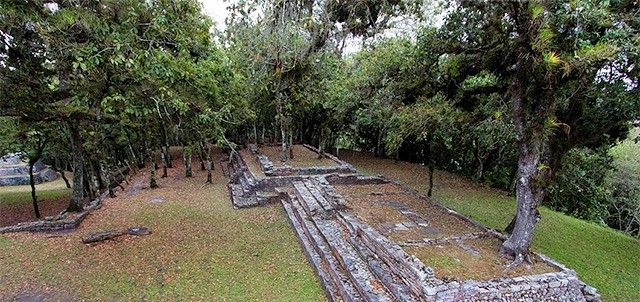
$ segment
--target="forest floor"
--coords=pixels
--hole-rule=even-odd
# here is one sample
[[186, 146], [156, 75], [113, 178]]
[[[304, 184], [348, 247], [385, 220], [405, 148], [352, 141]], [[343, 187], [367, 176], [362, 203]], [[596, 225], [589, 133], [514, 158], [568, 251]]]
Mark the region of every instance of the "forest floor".
[[[29, 185], [23, 186], [0, 186], [0, 227], [10, 226], [22, 222], [35, 221], [36, 219], [31, 199], [31, 189]], [[63, 179], [60, 178], [56, 180], [36, 185], [36, 189], [38, 200], [39, 210], [42, 217], [57, 215], [68, 206], [71, 189], [67, 189]]]
[[[547, 255], [576, 271], [581, 280], [597, 288], [603, 297], [603, 301], [640, 301], [640, 241], [612, 229], [571, 217], [542, 206], [541, 210], [542, 220], [537, 224], [533, 244], [533, 249]], [[435, 170], [434, 187], [433, 199], [491, 228], [502, 229], [509, 223], [515, 212], [515, 198], [507, 193], [447, 172]], [[355, 166], [358, 170], [369, 175], [382, 175], [407, 185], [426, 195], [428, 188], [428, 168], [417, 164], [387, 159], [380, 159], [363, 153], [340, 150], [340, 158]]]
[[[0, 301], [325, 301], [325, 295], [312, 269], [308, 264], [280, 205], [274, 205], [251, 209], [233, 210], [226, 185], [228, 180], [222, 173], [218, 160], [212, 185], [205, 185], [206, 171], [194, 170], [194, 178], [185, 178], [180, 157], [177, 153], [167, 178], [158, 178], [159, 189], [148, 189], [148, 170], [141, 171], [131, 179], [124, 191], [117, 191], [118, 197], [106, 199], [102, 208], [89, 215], [76, 230], [45, 233], [17, 233], [0, 235]], [[132, 227], [149, 227], [153, 234], [139, 237], [126, 235], [96, 244], [83, 244], [80, 238], [87, 233], [110, 230], [123, 230]], [[213, 158], [218, 159], [223, 155], [217, 152]]]

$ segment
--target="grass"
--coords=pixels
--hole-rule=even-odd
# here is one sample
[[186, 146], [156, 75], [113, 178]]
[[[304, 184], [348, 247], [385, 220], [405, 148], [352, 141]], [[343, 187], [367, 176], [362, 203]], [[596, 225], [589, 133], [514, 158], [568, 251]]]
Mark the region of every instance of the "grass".
[[[22, 186], [0, 186], [0, 207], [5, 206], [19, 206], [25, 204], [31, 205], [31, 187], [27, 184]], [[70, 196], [71, 190], [66, 188], [66, 186], [62, 178], [56, 180], [36, 185], [36, 191], [38, 200], [53, 199]]]
[[[184, 178], [181, 168], [169, 169], [169, 178], [157, 179], [161, 188], [149, 190], [146, 176], [142, 174], [135, 177], [125, 192], [118, 192], [118, 198], [106, 199], [103, 208], [89, 215], [77, 230], [67, 233], [25, 233], [0, 235], [0, 301], [11, 301], [22, 294], [41, 293], [48, 297], [64, 297], [71, 301], [326, 301], [326, 297], [312, 269], [308, 264], [280, 206], [276, 205], [235, 211], [231, 205], [226, 186], [226, 180], [219, 169], [214, 171], [214, 184], [203, 186], [207, 173], [194, 169], [195, 178]], [[81, 235], [100, 230], [124, 229], [136, 226], [150, 227], [153, 234], [141, 237], [126, 236], [93, 245], [83, 245], [80, 240]], [[163, 198], [163, 203], [150, 203], [153, 198]], [[180, 162], [176, 160], [173, 165], [181, 167]]]
[[[32, 202], [31, 198], [31, 194], [29, 190], [29, 192], [20, 192], [0, 193], [0, 207], [5, 206], [19, 206], [27, 203], [30, 207]], [[61, 190], [55, 190], [41, 191], [37, 190], [37, 196], [38, 200], [42, 200], [55, 199], [70, 196], [71, 189], [65, 189]]]
[[[609, 228], [583, 221], [543, 207], [541, 211], [542, 219], [537, 225], [533, 243], [533, 249], [554, 258], [577, 272], [580, 279], [599, 290], [605, 301], [640, 301], [640, 241]], [[436, 171], [434, 179], [434, 198], [441, 203], [491, 228], [502, 229], [507, 225], [515, 212], [515, 198], [502, 191], [490, 188], [443, 171]], [[349, 162], [362, 171], [370, 175], [381, 174], [410, 186], [424, 194], [427, 192], [428, 169], [424, 166], [403, 162], [396, 163], [392, 160], [381, 160], [368, 155], [341, 151], [341, 158]]]

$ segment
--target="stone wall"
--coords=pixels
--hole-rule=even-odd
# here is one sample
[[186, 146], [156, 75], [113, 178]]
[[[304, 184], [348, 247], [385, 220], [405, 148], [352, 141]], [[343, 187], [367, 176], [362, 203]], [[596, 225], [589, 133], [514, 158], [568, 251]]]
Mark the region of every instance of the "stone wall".
[[[307, 176], [314, 175], [321, 175], [335, 173], [340, 173], [344, 174], [349, 173], [356, 173], [356, 170], [349, 164], [341, 160], [330, 154], [325, 153], [325, 156], [339, 164], [339, 166], [326, 166], [304, 167], [295, 167], [285, 166], [283, 167], [275, 166], [271, 160], [266, 156], [258, 153], [258, 148], [254, 145], [249, 145], [249, 149], [254, 153], [262, 169], [266, 176], [286, 176], [303, 175]], [[317, 149], [309, 145], [304, 144], [303, 146], [317, 153]]]

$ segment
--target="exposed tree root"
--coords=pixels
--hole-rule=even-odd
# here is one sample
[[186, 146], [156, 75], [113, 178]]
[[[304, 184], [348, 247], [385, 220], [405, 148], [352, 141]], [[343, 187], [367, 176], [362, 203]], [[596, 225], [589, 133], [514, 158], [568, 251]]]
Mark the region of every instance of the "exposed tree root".
[[525, 256], [524, 254], [520, 253], [518, 254], [517, 254], [514, 261], [506, 267], [504, 271], [501, 273], [500, 278], [501, 279], [503, 279], [509, 271], [513, 269], [523, 263], [526, 256], [528, 262], [530, 261], [528, 254]]

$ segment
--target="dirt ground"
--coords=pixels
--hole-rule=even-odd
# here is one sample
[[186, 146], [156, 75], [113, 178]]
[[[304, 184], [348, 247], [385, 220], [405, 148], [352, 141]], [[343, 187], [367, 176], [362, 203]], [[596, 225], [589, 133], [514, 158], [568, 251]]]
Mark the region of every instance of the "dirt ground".
[[[322, 301], [326, 298], [291, 229], [280, 206], [269, 206], [235, 211], [231, 205], [226, 185], [228, 180], [217, 165], [212, 184], [205, 184], [206, 174], [194, 161], [194, 178], [185, 178], [180, 153], [174, 155], [174, 165], [167, 178], [158, 178], [159, 189], [149, 189], [148, 169], [144, 169], [130, 179], [124, 191], [117, 190], [117, 198], [106, 198], [102, 208], [91, 213], [76, 230], [46, 233], [17, 233], [0, 235], [0, 301], [283, 301]], [[128, 235], [95, 244], [83, 244], [80, 239], [83, 235], [97, 231], [122, 230], [132, 227], [148, 227], [153, 233], [140, 237]], [[224, 156], [217, 149], [213, 159]], [[162, 175], [159, 169], [155, 175]]]
[[[25, 186], [6, 186], [0, 187], [0, 227], [14, 225], [21, 222], [28, 222], [36, 220], [30, 195], [31, 189], [29, 185]], [[60, 178], [56, 180], [36, 185], [36, 191], [38, 199], [39, 210], [42, 217], [57, 215], [68, 206], [70, 198], [71, 189], [67, 189], [63, 180]], [[70, 172], [66, 172], [68, 177]]]
[[[32, 203], [27, 203], [4, 205], [0, 204], [0, 227], [10, 226], [22, 222], [28, 222], [36, 220]], [[69, 205], [69, 196], [63, 196], [61, 197], [38, 200], [39, 211], [42, 217], [57, 215]]]
[[259, 146], [259, 152], [267, 156], [274, 166], [279, 167], [287, 165], [293, 167], [302, 167], [325, 166], [340, 166], [337, 162], [325, 157], [319, 160], [316, 153], [307, 148], [302, 145], [293, 145], [294, 159], [288, 159], [284, 164], [281, 160], [281, 146]]

